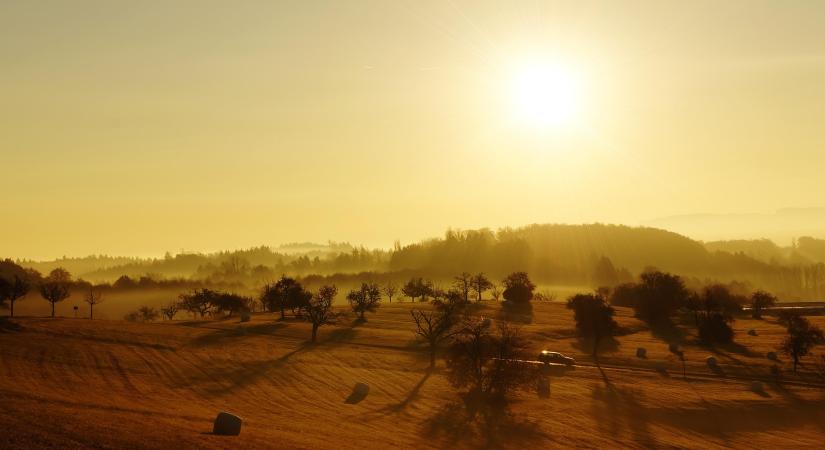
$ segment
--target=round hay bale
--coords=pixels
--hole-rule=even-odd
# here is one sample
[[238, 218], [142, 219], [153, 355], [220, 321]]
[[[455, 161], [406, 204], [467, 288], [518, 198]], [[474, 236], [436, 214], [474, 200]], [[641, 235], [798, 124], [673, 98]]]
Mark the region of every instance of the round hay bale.
[[642, 347], [638, 347], [636, 351], [636, 356], [639, 358], [646, 358], [646, 349]]
[[706, 362], [708, 366], [715, 367], [717, 364], [717, 359], [713, 356], [709, 356], [706, 358]]
[[676, 353], [679, 351], [679, 347], [678, 344], [672, 343], [670, 344], [669, 345], [669, 351], [672, 353]]
[[768, 352], [766, 355], [767, 359], [774, 361], [778, 360], [777, 359], [777, 355], [776, 352]]
[[364, 397], [366, 397], [370, 390], [369, 385], [360, 382], [355, 384], [355, 386], [353, 390], [353, 394]]
[[251, 319], [251, 314], [249, 311], [245, 310], [244, 310], [240, 312], [240, 321], [243, 322], [249, 322]]
[[756, 330], [755, 329], [751, 329], [748, 331], [748, 335], [753, 336], [757, 336], [758, 334]]
[[215, 419], [213, 427], [213, 434], [219, 435], [236, 436], [240, 434], [242, 423], [242, 419], [236, 415], [226, 412], [220, 412]]
[[667, 370], [667, 366], [666, 362], [662, 361], [657, 361], [654, 365], [654, 369], [660, 372], [664, 372]]
[[762, 382], [757, 380], [755, 380], [751, 382], [751, 391], [759, 393], [764, 392], [764, 386]]

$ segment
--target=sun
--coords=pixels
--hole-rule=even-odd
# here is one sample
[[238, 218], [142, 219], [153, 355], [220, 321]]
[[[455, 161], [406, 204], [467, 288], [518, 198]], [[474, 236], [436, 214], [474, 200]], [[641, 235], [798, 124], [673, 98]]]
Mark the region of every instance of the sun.
[[582, 88], [581, 77], [572, 69], [563, 65], [547, 63], [533, 63], [520, 66], [512, 72], [509, 80], [508, 95], [514, 117], [518, 124], [541, 129], [554, 128], [564, 128], [573, 126], [581, 114], [582, 102]]

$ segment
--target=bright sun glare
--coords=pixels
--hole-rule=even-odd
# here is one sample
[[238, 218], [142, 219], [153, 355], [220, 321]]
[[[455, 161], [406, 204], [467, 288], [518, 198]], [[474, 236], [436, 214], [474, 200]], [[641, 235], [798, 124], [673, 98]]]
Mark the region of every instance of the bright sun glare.
[[573, 125], [581, 111], [582, 103], [581, 80], [574, 71], [561, 65], [547, 64], [529, 64], [521, 67], [512, 74], [510, 81], [509, 94], [513, 112], [518, 123], [524, 125], [541, 129], [552, 128], [565, 128]]

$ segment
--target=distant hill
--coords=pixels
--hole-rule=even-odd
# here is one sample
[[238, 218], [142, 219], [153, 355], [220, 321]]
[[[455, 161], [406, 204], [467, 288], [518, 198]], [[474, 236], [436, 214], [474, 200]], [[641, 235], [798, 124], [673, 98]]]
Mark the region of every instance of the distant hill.
[[772, 214], [698, 214], [671, 216], [646, 221], [643, 225], [671, 230], [695, 239], [707, 241], [751, 239], [769, 239], [782, 245], [789, 245], [793, 239], [803, 236], [825, 239], [825, 208], [787, 208], [779, 210]]

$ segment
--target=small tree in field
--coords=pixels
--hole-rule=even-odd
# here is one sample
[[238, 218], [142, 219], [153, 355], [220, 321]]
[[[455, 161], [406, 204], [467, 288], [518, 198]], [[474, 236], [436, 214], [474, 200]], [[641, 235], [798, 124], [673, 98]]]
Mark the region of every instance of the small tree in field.
[[612, 336], [619, 326], [613, 318], [615, 313], [614, 309], [608, 304], [605, 298], [597, 294], [577, 294], [570, 298], [567, 303], [567, 308], [574, 310], [574, 319], [576, 323], [576, 327], [581, 337], [593, 338], [593, 357], [598, 361], [597, 353], [599, 344], [603, 338]]
[[9, 300], [10, 316], [14, 318], [14, 308], [15, 302], [27, 295], [31, 287], [30, 283], [25, 276], [14, 274], [11, 280], [6, 280], [0, 277], [0, 302], [7, 300]]
[[469, 294], [472, 288], [473, 276], [467, 272], [463, 272], [454, 278], [453, 286], [457, 291], [461, 292], [464, 298], [464, 303], [469, 302]]
[[497, 302], [500, 300], [502, 292], [500, 288], [497, 284], [493, 283], [492, 284], [490, 291], [491, 296], [494, 301]]
[[447, 360], [448, 379], [455, 388], [468, 388], [465, 397], [465, 404], [472, 414], [477, 411], [503, 410], [515, 390], [532, 387], [537, 379], [538, 371], [529, 364], [524, 362], [529, 356], [527, 343], [521, 336], [516, 328], [503, 321], [492, 330], [490, 319], [468, 319], [459, 325], [454, 334], [454, 339], [449, 349]]
[[769, 293], [761, 290], [759, 290], [752, 294], [751, 299], [751, 307], [752, 317], [755, 319], [761, 319], [764, 308], [771, 307], [775, 305], [777, 301], [776, 297]]
[[365, 312], [373, 312], [380, 306], [380, 298], [381, 296], [379, 287], [374, 283], [362, 283], [360, 288], [356, 290], [352, 290], [347, 294], [347, 299], [352, 309], [358, 316], [360, 320], [365, 321]]
[[334, 299], [338, 291], [336, 286], [332, 285], [324, 285], [319, 289], [318, 293], [313, 296], [305, 310], [307, 320], [312, 323], [312, 327], [311, 342], [316, 342], [318, 328], [333, 321], [337, 316], [332, 307]]
[[94, 306], [99, 304], [103, 302], [104, 300], [102, 293], [99, 290], [95, 291], [94, 287], [90, 285], [89, 291], [84, 297], [84, 302], [88, 304], [90, 308], [90, 320], [93, 320], [93, 314]]
[[532, 314], [532, 308], [531, 301], [536, 286], [530, 280], [526, 272], [514, 272], [506, 277], [503, 282], [505, 288], [503, 292], [504, 301], [504, 306], [508, 311], [524, 314]]
[[55, 317], [55, 304], [64, 300], [70, 296], [71, 276], [68, 271], [62, 268], [56, 268], [44, 279], [39, 288], [41, 296], [51, 304], [51, 317]]
[[212, 313], [215, 299], [218, 295], [218, 293], [209, 289], [204, 288], [200, 289], [196, 289], [189, 293], [179, 295], [180, 307], [188, 311], [194, 315], [198, 314], [200, 318], [204, 318], [205, 315]]
[[477, 274], [471, 278], [471, 287], [476, 296], [476, 301], [481, 302], [483, 293], [493, 287], [493, 283], [487, 278], [483, 272]]
[[179, 303], [172, 302], [161, 308], [161, 313], [163, 317], [167, 320], [173, 320], [178, 311], [180, 306]]
[[429, 312], [413, 309], [411, 315], [416, 325], [415, 333], [426, 341], [429, 347], [430, 359], [430, 368], [435, 367], [435, 362], [436, 352], [439, 345], [450, 337], [450, 331], [453, 325], [453, 318], [450, 310], [438, 309]]
[[820, 328], [812, 324], [804, 317], [797, 315], [791, 315], [784, 319], [787, 329], [788, 336], [782, 342], [781, 349], [793, 358], [793, 369], [796, 373], [798, 363], [800, 359], [808, 354], [813, 347], [825, 341], [825, 336]]
[[390, 304], [394, 295], [398, 292], [398, 288], [397, 284], [392, 281], [388, 281], [383, 287], [383, 292], [387, 297]]

